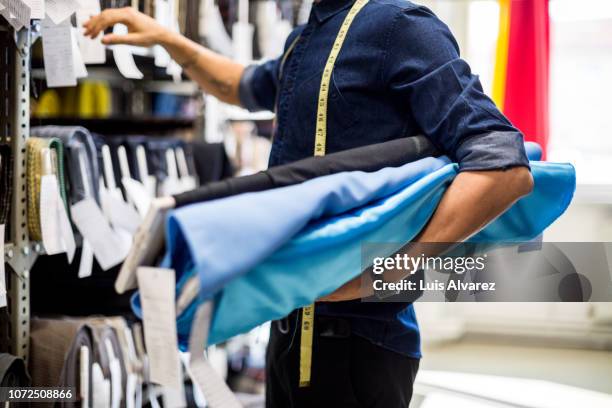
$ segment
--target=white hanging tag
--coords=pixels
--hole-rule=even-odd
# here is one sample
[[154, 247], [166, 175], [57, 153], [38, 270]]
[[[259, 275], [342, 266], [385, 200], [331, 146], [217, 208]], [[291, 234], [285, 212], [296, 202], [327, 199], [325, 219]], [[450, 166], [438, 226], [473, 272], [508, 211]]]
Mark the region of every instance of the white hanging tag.
[[0, 10], [0, 14], [2, 14], [10, 25], [17, 31], [24, 27], [30, 27], [31, 11], [31, 7], [25, 0], [0, 0], [0, 4], [2, 7]]
[[188, 166], [184, 150], [181, 146], [176, 149], [176, 156], [180, 177], [180, 182], [184, 191], [195, 189], [197, 187], [197, 183], [195, 178], [189, 172]]
[[101, 150], [103, 162], [104, 179], [105, 179], [108, 190], [112, 191], [116, 189], [117, 187], [116, 183], [112, 164], [112, 160], [109, 146], [105, 144], [102, 146]]
[[45, 74], [48, 87], [65, 87], [77, 85], [77, 78], [75, 64], [75, 60], [73, 56], [72, 28], [67, 20], [61, 24], [55, 25], [50, 19], [45, 19], [42, 23], [41, 31], [43, 43], [43, 55]]
[[103, 211], [116, 231], [120, 229], [127, 231], [131, 235], [136, 231], [142, 220], [142, 218], [138, 212], [132, 206], [125, 202], [121, 196], [119, 191], [115, 190], [114, 194], [101, 186], [100, 192]]
[[72, 262], [76, 248], [75, 242], [72, 230], [63, 201], [60, 195], [57, 177], [53, 173], [51, 161], [51, 150], [46, 148], [41, 151], [41, 158], [43, 165], [43, 174], [41, 178], [40, 205], [40, 219], [42, 242], [47, 255], [53, 255], [66, 252], [70, 264]]
[[41, 177], [40, 204], [40, 221], [42, 236], [42, 241], [46, 254], [50, 255], [54, 255], [65, 252], [65, 248], [62, 242], [60, 231], [58, 213], [58, 208], [61, 204], [58, 200], [59, 196], [56, 192], [58, 188], [58, 184], [55, 175], [51, 174], [46, 174]]
[[78, 8], [78, 4], [76, 0], [45, 0], [45, 10], [46, 14], [55, 24], [59, 24], [69, 18]]
[[157, 384], [182, 392], [183, 385], [176, 327], [175, 302], [175, 270], [169, 269], [146, 267], [138, 267], [137, 276], [141, 299], [146, 349], [150, 360], [150, 381]]
[[85, 278], [91, 276], [93, 268], [93, 260], [94, 256], [93, 249], [87, 240], [83, 239], [79, 266], [78, 275], [79, 278]]
[[7, 306], [6, 287], [5, 276], [5, 250], [4, 246], [5, 226], [4, 224], [0, 224], [0, 308]]
[[104, 33], [100, 32], [97, 37], [93, 38], [87, 37], [83, 34], [84, 30], [82, 29], [83, 23], [87, 21], [91, 17], [100, 14], [101, 9], [99, 0], [79, 0], [79, 7], [76, 13], [76, 18], [78, 30], [78, 42], [81, 52], [83, 60], [85, 64], [101, 64], [106, 62], [106, 56], [105, 47], [101, 41]]
[[45, 18], [45, 1], [43, 0], [24, 0], [25, 3], [29, 5], [30, 9], [30, 19], [37, 19], [41, 20]]
[[151, 198], [154, 198], [156, 194], [155, 188], [156, 186], [156, 181], [155, 177], [149, 174], [148, 169], [145, 147], [139, 144], [136, 149], [137, 162], [139, 170], [139, 173], [141, 180], [149, 194]]
[[151, 204], [151, 199], [144, 185], [138, 181], [133, 179], [124, 177], [122, 180], [122, 183], [126, 191], [128, 198], [135, 206], [138, 212], [143, 219], [145, 217]]
[[94, 363], [92, 367], [92, 408], [108, 408], [110, 405], [110, 380], [105, 379], [101, 368], [98, 363]]
[[103, 270], [107, 270], [123, 261], [129, 250], [115, 234], [102, 212], [93, 199], [87, 198], [71, 206], [71, 212], [73, 221], [83, 236], [89, 243], [98, 262]]
[[126, 150], [124, 146], [119, 146], [117, 149], [117, 154], [119, 162], [122, 178], [126, 177], [131, 178], [131, 174], [130, 172], [128, 159]]
[[174, 149], [167, 149], [165, 153], [167, 171], [167, 175], [166, 179], [162, 182], [162, 191], [163, 195], [167, 196], [174, 195], [180, 193], [184, 191], [180, 182], [178, 175], [177, 164]]
[[88, 75], [86, 67], [82, 57], [80, 47], [79, 49], [77, 37], [78, 36], [77, 31], [75, 27], [71, 27], [71, 39], [72, 49], [73, 63], [75, 70], [75, 74], [77, 78], [84, 78]]
[[109, 360], [109, 367], [111, 379], [111, 408], [119, 408], [121, 403], [123, 393], [122, 388], [122, 375], [121, 364], [119, 360], [115, 355], [112, 344], [109, 339], [105, 339], [105, 345], [104, 343]]
[[209, 408], [242, 408], [241, 404], [220, 375], [214, 369], [206, 358], [204, 351], [208, 341], [208, 335], [210, 324], [212, 320], [213, 306], [212, 301], [207, 301], [199, 306], [194, 317], [189, 342], [190, 362], [189, 366], [191, 375], [193, 381], [203, 393]]
[[89, 387], [90, 381], [89, 375], [90, 359], [89, 349], [85, 346], [81, 346], [79, 352], [80, 352], [79, 359], [80, 376], [79, 377], [80, 380], [79, 387], [81, 399], [81, 407], [85, 408], [89, 408], [89, 397], [90, 391]]
[[[142, 79], [144, 76], [137, 66], [129, 46], [125, 45], [114, 45], [112, 47], [114, 60], [120, 73], [126, 78], [135, 79]], [[126, 26], [122, 24], [115, 24], [113, 28], [113, 33], [119, 35], [124, 35], [128, 33], [128, 30]]]

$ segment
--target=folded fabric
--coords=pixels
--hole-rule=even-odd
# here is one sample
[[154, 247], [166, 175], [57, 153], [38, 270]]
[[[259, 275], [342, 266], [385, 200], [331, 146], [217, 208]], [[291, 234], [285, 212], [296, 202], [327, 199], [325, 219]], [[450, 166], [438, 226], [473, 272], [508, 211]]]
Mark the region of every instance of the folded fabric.
[[[177, 274], [177, 294], [196, 273], [200, 282], [199, 302], [215, 297], [216, 304], [208, 344], [214, 344], [246, 331], [266, 321], [280, 318], [297, 308], [311, 303], [359, 274], [363, 270], [361, 249], [364, 242], [396, 243], [384, 247], [390, 252], [374, 256], [388, 256], [415, 237], [430, 218], [446, 188], [457, 174], [457, 166], [444, 158], [428, 158], [396, 168], [387, 168], [371, 173], [355, 171], [321, 177], [296, 185], [255, 193], [249, 193], [179, 208], [169, 215], [166, 230], [167, 253], [163, 265], [173, 268]], [[575, 173], [572, 165], [531, 162], [532, 172], [535, 182], [534, 192], [520, 200], [496, 220], [472, 238], [472, 242], [520, 242], [535, 238], [567, 208], [575, 188]], [[196, 304], [192, 305], [178, 317], [179, 340], [183, 345], [187, 341]], [[133, 298], [133, 309], [140, 316], [138, 295]]]
[[173, 196], [177, 207], [230, 196], [242, 193], [261, 191], [298, 184], [311, 179], [346, 171], [358, 171], [371, 172], [379, 170], [385, 167], [397, 167], [426, 157], [439, 155], [431, 142], [425, 136], [414, 136], [347, 150], [320, 157], [311, 157], [281, 166], [276, 166], [264, 171], [251, 175], [226, 179], [215, 183], [208, 183], [197, 189]]
[[0, 353], [0, 387], [28, 387], [31, 383], [30, 377], [26, 369], [25, 362], [20, 358], [7, 353]]
[[[45, 126], [43, 127], [33, 127], [30, 133], [34, 136], [45, 138], [59, 138], [64, 145], [66, 162], [69, 179], [69, 189], [70, 203], [74, 204], [89, 196], [94, 198], [99, 204], [99, 181], [100, 175], [95, 146], [89, 131], [82, 127]], [[81, 160], [83, 163], [85, 175], [81, 171]]]
[[[92, 376], [91, 372], [93, 344], [92, 330], [90, 326], [76, 320], [33, 318], [31, 322], [31, 333], [29, 366], [32, 376], [32, 386], [43, 387], [74, 387], [78, 395], [81, 395], [80, 382], [80, 372], [81, 368], [80, 353], [81, 347], [86, 347], [89, 351], [89, 363], [87, 367], [89, 382], [89, 390], [91, 390], [91, 382]], [[61, 407], [77, 407], [81, 406], [82, 401], [56, 403]]]

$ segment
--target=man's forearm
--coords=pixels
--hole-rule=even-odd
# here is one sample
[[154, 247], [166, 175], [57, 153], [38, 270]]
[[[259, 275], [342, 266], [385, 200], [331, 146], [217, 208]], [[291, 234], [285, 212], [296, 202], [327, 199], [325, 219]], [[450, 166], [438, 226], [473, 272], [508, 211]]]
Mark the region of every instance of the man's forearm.
[[243, 65], [210, 50], [176, 33], [166, 32], [158, 42], [166, 49], [173, 59], [183, 66], [186, 74], [197, 83], [206, 92], [211, 94], [224, 102], [240, 106], [239, 94], [238, 90], [240, 79], [244, 70]]
[[427, 225], [417, 237], [416, 242], [462, 242], [480, 230], [502, 213], [521, 197], [529, 193], [533, 186], [533, 181], [529, 170], [524, 167], [517, 167], [508, 170], [490, 171], [472, 171], [460, 173], [453, 181], [444, 195], [437, 209]]
[[[529, 193], [533, 187], [533, 180], [528, 169], [524, 167], [517, 167], [508, 170], [490, 171], [473, 171], [460, 173], [449, 186], [432, 217], [428, 223], [414, 241], [398, 252], [413, 256], [420, 256], [425, 248], [413, 243], [454, 243], [464, 241], [484, 227], [502, 213], [521, 197]], [[362, 277], [357, 277], [329, 295], [319, 301], [340, 301], [349, 300], [371, 296], [373, 292], [372, 285], [363, 284]], [[405, 278], [410, 271], [403, 270], [385, 272], [384, 279], [389, 282], [398, 281]], [[430, 246], [429, 250], [440, 250], [439, 246]], [[432, 256], [439, 255], [432, 252], [424, 255]], [[367, 271], [365, 277], [369, 277]]]

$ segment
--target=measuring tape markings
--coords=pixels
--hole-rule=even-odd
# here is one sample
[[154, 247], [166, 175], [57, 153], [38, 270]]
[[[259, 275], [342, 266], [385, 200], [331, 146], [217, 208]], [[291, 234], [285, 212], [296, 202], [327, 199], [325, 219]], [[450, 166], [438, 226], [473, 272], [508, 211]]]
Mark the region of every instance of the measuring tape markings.
[[[366, 4], [369, 0], [357, 0], [350, 9], [342, 24], [334, 42], [323, 71], [319, 92], [317, 107], [315, 138], [314, 156], [324, 156], [326, 151], [328, 97], [330, 84], [334, 66], [350, 27], [355, 17]], [[312, 353], [312, 349], [314, 325], [314, 304], [310, 304], [302, 309], [302, 317], [300, 347], [300, 358], [299, 387], [306, 387], [310, 385], [311, 375]]]

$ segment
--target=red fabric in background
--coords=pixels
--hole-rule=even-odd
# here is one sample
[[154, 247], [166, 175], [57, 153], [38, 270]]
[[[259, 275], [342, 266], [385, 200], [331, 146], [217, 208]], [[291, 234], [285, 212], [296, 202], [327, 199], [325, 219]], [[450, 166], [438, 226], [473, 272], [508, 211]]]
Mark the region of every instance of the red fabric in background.
[[507, 74], [505, 90], [504, 112], [514, 125], [524, 133], [526, 140], [539, 143], [543, 150], [543, 161], [546, 157], [546, 150], [549, 134], [549, 89], [550, 35], [548, 7], [548, 0], [511, 0]]

